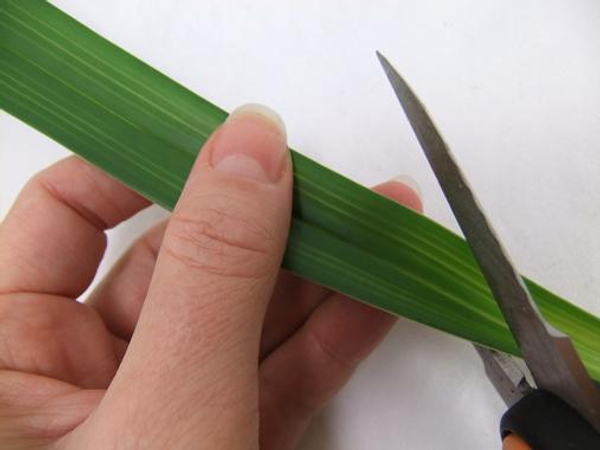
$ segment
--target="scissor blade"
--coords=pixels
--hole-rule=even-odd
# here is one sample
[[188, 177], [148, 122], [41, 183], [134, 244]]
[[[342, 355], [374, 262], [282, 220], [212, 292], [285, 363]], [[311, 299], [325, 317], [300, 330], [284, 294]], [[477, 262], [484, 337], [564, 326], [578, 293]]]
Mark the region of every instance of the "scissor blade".
[[453, 158], [451, 153], [422, 104], [407, 84], [382, 54], [376, 53], [402, 106], [471, 249], [521, 351], [537, 387], [551, 392], [571, 405], [600, 432], [600, 396], [568, 337], [546, 323], [539, 313], [523, 281], [514, 268], [495, 233], [482, 211], [473, 193]]
[[486, 374], [498, 393], [509, 408], [516, 403], [533, 389], [528, 382], [524, 373], [514, 360], [508, 355], [474, 344], [474, 347], [483, 362]]

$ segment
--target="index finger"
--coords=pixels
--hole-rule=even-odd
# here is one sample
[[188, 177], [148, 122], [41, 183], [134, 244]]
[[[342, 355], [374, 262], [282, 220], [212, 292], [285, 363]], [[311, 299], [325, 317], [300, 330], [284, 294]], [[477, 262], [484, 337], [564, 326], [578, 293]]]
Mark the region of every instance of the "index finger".
[[23, 189], [7, 216], [0, 226], [0, 294], [18, 292], [39, 293], [75, 297], [81, 294], [93, 279], [106, 246], [105, 230], [114, 226], [149, 205], [148, 201], [109, 176], [76, 157], [69, 157], [37, 174]]

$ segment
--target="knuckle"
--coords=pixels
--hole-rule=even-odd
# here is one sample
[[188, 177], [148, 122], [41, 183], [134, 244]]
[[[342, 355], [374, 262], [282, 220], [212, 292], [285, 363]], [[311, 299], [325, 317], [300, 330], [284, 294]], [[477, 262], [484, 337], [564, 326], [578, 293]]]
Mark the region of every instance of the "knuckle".
[[331, 343], [316, 330], [307, 329], [298, 342], [299, 346], [297, 349], [299, 360], [306, 361], [296, 369], [299, 382], [294, 385], [294, 389], [289, 389], [289, 383], [276, 377], [263, 375], [260, 380], [263, 391], [261, 395], [261, 408], [276, 410], [280, 414], [290, 418], [299, 417], [309, 417], [319, 410], [333, 397], [349, 378], [360, 362]]
[[359, 363], [356, 359], [344, 353], [343, 349], [336, 348], [334, 344], [328, 342], [326, 338], [322, 337], [318, 331], [307, 327], [307, 344], [311, 348], [307, 351], [317, 360], [322, 362], [320, 363], [333, 368], [337, 368], [343, 371], [353, 371]]
[[180, 213], [173, 216], [170, 221], [162, 249], [188, 268], [217, 276], [242, 278], [261, 278], [271, 271], [276, 259], [272, 253], [274, 237], [270, 229], [257, 218], [250, 219], [232, 211], [225, 211], [221, 209], [204, 209], [193, 217]]

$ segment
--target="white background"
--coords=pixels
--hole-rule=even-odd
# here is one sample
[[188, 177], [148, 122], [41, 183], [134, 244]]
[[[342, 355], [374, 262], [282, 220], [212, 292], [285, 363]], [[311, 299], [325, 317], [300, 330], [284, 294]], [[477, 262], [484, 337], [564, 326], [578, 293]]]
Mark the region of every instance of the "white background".
[[[456, 231], [454, 220], [375, 57], [375, 48], [383, 52], [406, 77], [433, 115], [521, 271], [557, 293], [600, 315], [600, 3], [596, 1], [329, 1], [221, 1], [183, 2], [113, 1], [81, 2], [63, 0], [54, 2], [92, 28], [196, 92], [228, 110], [247, 102], [262, 102], [278, 110], [286, 121], [291, 146], [367, 186], [401, 174], [410, 174], [423, 188], [426, 214]], [[311, 426], [302, 449], [499, 449], [497, 426], [503, 407], [484, 374], [475, 353], [467, 343], [402, 319], [382, 346], [362, 365], [354, 378]], [[34, 172], [69, 154], [65, 149], [0, 111], [0, 217], [5, 214], [21, 186]], [[108, 259], [99, 272], [103, 273], [130, 241], [165, 213], [155, 208], [111, 232]]]

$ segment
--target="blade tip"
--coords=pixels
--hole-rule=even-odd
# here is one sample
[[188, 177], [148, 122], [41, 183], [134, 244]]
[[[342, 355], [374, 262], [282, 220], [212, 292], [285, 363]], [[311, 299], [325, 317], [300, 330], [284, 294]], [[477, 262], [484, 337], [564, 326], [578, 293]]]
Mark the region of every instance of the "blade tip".
[[394, 71], [394, 70], [391, 65], [391, 64], [383, 54], [377, 50], [375, 51], [376, 55], [382, 68], [388, 79], [391, 83], [391, 78], [392, 74], [390, 73]]

